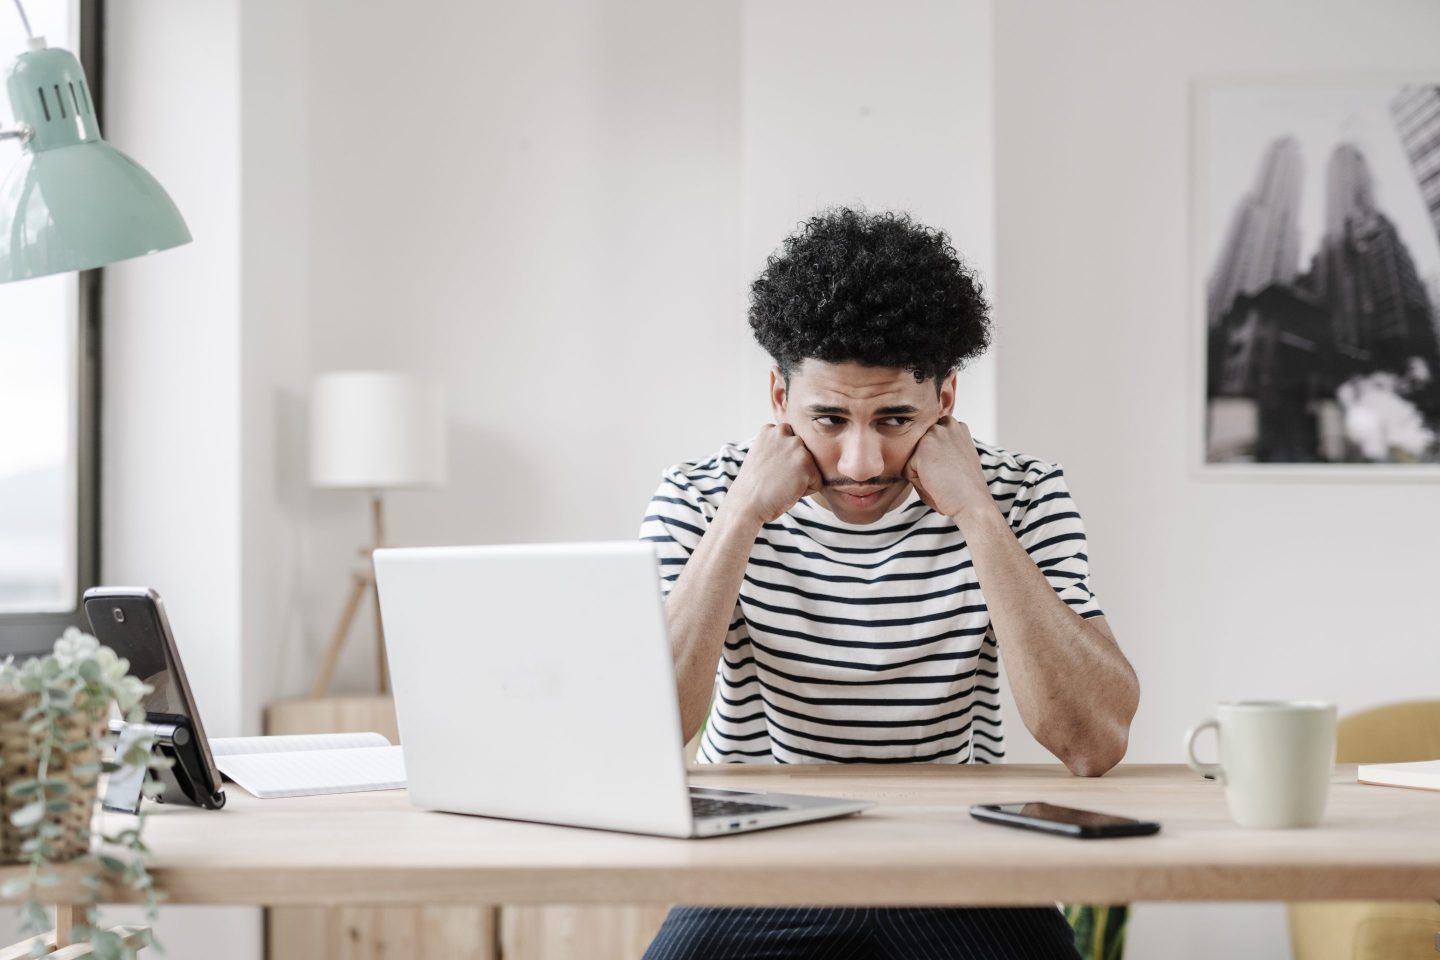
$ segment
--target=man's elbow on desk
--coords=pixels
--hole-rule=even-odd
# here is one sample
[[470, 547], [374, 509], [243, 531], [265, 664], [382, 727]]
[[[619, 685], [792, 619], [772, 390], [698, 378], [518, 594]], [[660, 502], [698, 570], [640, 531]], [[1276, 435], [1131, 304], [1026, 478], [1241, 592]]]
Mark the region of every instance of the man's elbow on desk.
[[1133, 706], [1127, 709], [1123, 717], [1117, 717], [1105, 723], [1088, 724], [1082, 727], [1073, 727], [1054, 736], [1036, 736], [1037, 740], [1057, 757], [1073, 775], [1081, 777], [1099, 777], [1119, 764], [1127, 752], [1129, 726], [1135, 711]]
[[1074, 753], [1067, 757], [1061, 758], [1070, 772], [1077, 777], [1100, 777], [1116, 766], [1123, 759], [1127, 745], [1123, 740], [1118, 751], [1111, 749], [1104, 750], [1094, 749], [1087, 751]]

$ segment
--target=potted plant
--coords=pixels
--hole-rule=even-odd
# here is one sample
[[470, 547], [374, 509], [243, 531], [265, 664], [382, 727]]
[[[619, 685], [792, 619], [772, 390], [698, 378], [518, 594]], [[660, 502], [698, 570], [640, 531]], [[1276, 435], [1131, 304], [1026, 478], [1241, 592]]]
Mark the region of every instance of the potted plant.
[[[55, 866], [64, 863], [78, 868], [86, 892], [79, 923], [68, 933], [74, 942], [88, 942], [99, 960], [132, 960], [137, 948], [122, 933], [97, 926], [97, 904], [106, 881], [138, 893], [143, 899], [152, 925], [156, 914], [156, 892], [143, 857], [148, 851], [142, 840], [145, 811], [114, 834], [93, 826], [98, 776], [124, 768], [145, 770], [145, 797], [157, 797], [161, 786], [151, 772], [167, 765], [143, 738], [113, 761], [101, 761], [101, 750], [115, 742], [108, 725], [113, 703], [130, 723], [145, 721], [142, 699], [152, 689], [128, 673], [129, 663], [92, 637], [72, 627], [57, 640], [51, 653], [16, 664], [12, 656], [0, 665], [0, 815], [0, 864], [26, 864], [30, 869], [0, 886], [0, 897], [27, 897], [20, 907], [23, 935], [36, 937], [50, 927], [40, 893], [63, 880]], [[31, 955], [42, 957], [49, 947], [37, 937]], [[157, 945], [147, 930], [139, 938], [141, 946]]]

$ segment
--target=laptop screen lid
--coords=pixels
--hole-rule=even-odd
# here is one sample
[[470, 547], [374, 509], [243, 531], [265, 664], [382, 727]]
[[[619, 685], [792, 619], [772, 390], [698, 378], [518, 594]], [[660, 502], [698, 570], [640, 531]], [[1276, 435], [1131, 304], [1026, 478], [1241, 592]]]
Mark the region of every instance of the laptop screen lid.
[[545, 822], [687, 836], [692, 828], [675, 682], [653, 549], [648, 543], [627, 542], [379, 549], [374, 558], [389, 664], [411, 800], [423, 808]]

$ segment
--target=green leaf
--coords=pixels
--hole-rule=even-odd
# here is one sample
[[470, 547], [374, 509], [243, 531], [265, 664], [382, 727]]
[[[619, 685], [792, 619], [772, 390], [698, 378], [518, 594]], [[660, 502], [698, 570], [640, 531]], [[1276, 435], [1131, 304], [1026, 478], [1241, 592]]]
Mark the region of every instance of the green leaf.
[[6, 881], [0, 885], [0, 897], [7, 898], [16, 898], [23, 894], [30, 889], [31, 885], [30, 878], [27, 876], [17, 878]]
[[118, 937], [110, 931], [98, 930], [91, 942], [92, 956], [97, 960], [125, 960], [123, 952], [124, 948]]
[[44, 906], [34, 901], [28, 901], [21, 906], [22, 917], [24, 922], [24, 933], [40, 933], [49, 928], [49, 918]]
[[43, 782], [46, 793], [56, 797], [67, 796], [71, 793], [72, 788], [72, 784], [69, 780], [61, 778], [47, 778]]
[[100, 666], [95, 660], [85, 660], [78, 665], [77, 672], [81, 679], [87, 683], [94, 683], [100, 680], [102, 675]]
[[32, 827], [42, 819], [45, 805], [41, 802], [37, 801], [26, 805], [15, 811], [10, 817], [12, 825], [23, 830]]
[[98, 856], [98, 860], [102, 867], [106, 870], [113, 873], [123, 873], [126, 869], [127, 865], [124, 861], [112, 856], [102, 854]]
[[142, 792], [145, 798], [152, 800], [162, 796], [165, 790], [165, 785], [158, 781], [151, 779], [147, 779], [142, 786]]
[[69, 801], [64, 799], [48, 800], [45, 805], [45, 810], [51, 813], [58, 814], [63, 814], [69, 811], [71, 805]]
[[7, 795], [13, 798], [21, 798], [35, 795], [39, 790], [39, 781], [33, 779], [19, 780], [9, 785], [6, 789]]

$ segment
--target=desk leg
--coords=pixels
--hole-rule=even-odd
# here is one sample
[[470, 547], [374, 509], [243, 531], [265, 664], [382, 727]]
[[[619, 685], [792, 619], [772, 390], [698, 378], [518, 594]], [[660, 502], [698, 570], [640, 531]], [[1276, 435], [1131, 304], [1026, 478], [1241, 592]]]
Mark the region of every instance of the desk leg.
[[56, 906], [56, 927], [55, 946], [59, 948], [72, 945], [71, 930], [84, 917], [83, 908], [73, 904], [61, 904]]

